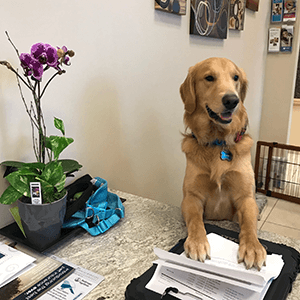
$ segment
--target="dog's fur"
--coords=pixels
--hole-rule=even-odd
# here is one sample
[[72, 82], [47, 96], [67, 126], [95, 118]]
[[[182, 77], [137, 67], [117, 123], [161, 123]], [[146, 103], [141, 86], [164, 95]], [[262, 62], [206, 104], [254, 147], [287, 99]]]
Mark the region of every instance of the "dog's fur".
[[[237, 135], [247, 126], [248, 120], [246, 110], [243, 104], [245, 99], [247, 88], [247, 81], [245, 73], [232, 62], [224, 58], [210, 58], [190, 68], [187, 76], [180, 88], [180, 92], [185, 108], [184, 120], [187, 130], [182, 143], [182, 149], [186, 156], [186, 170], [183, 187], [182, 213], [188, 230], [188, 236], [184, 245], [186, 254], [193, 259], [203, 261], [210, 256], [210, 248], [204, 227], [203, 218], [217, 220], [229, 219], [240, 223], [238, 262], [244, 261], [247, 268], [255, 267], [260, 270], [265, 263], [266, 257], [266, 251], [257, 239], [257, 227], [258, 211], [254, 191], [254, 175], [251, 163], [250, 150], [253, 142], [249, 134], [244, 134], [239, 141], [235, 141]], [[215, 146], [211, 143], [217, 139], [226, 142], [226, 147], [232, 154], [232, 161], [222, 161], [219, 156], [223, 146]], [[235, 100], [235, 104], [225, 106], [227, 98]]]

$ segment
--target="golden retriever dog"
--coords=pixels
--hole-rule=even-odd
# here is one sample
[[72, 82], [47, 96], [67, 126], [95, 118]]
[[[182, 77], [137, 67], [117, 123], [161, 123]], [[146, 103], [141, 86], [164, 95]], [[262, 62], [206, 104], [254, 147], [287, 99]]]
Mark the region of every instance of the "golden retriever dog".
[[232, 61], [224, 58], [209, 58], [190, 68], [187, 77], [180, 87], [180, 92], [185, 108], [184, 119], [186, 130], [182, 144], [182, 150], [186, 156], [186, 170], [183, 187], [182, 213], [187, 227], [188, 235], [184, 245], [185, 251], [190, 258], [204, 262], [206, 258], [210, 259], [210, 246], [207, 239], [203, 219], [214, 220], [229, 220], [238, 221], [240, 226], [239, 241], [238, 262], [244, 262], [247, 268], [256, 267], [259, 271], [266, 261], [266, 251], [257, 238], [257, 231], [258, 209], [255, 198], [254, 187], [254, 175], [251, 160], [250, 149], [253, 143], [252, 137], [245, 133], [248, 121], [246, 110], [244, 104], [247, 88], [247, 80], [244, 71], [236, 66]]

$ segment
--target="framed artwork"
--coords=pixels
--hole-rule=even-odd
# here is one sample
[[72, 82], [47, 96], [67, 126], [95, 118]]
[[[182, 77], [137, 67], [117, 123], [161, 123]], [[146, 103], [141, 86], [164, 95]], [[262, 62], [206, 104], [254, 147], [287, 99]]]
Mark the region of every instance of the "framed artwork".
[[186, 13], [186, 4], [187, 0], [155, 0], [155, 9], [164, 11], [180, 15], [185, 15]]
[[247, 0], [246, 3], [246, 8], [247, 8], [254, 11], [258, 11], [259, 4], [259, 0]]
[[238, 30], [243, 30], [244, 28], [244, 21], [246, 4], [245, 0], [230, 0], [229, 22], [229, 29]]
[[191, 0], [190, 30], [190, 34], [191, 34], [222, 39], [226, 39], [227, 37], [228, 22], [229, 0]]

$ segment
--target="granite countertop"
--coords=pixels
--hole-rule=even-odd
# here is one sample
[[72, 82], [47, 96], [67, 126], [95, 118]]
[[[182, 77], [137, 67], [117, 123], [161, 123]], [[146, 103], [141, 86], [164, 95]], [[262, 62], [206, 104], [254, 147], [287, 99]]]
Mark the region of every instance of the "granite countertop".
[[[138, 277], [151, 267], [156, 257], [153, 251], [154, 247], [158, 247], [165, 250], [169, 250], [181, 239], [186, 237], [187, 233], [179, 207], [172, 206], [152, 200], [118, 191], [111, 191], [126, 199], [124, 203], [125, 211], [125, 218], [120, 220], [116, 225], [103, 234], [95, 237], [82, 230], [69, 237], [46, 251], [49, 253], [55, 255], [75, 264], [104, 276], [105, 280], [98, 285], [84, 300], [102, 300], [106, 299], [115, 300], [125, 300], [124, 294], [127, 286], [133, 278]], [[278, 243], [282, 243], [292, 247], [300, 252], [300, 241], [268, 232], [261, 231], [258, 233], [260, 238]], [[287, 299], [290, 300], [300, 300], [300, 276], [299, 274], [293, 285], [293, 289]], [[228, 221], [220, 222], [209, 222], [227, 229], [238, 230], [238, 225]]]

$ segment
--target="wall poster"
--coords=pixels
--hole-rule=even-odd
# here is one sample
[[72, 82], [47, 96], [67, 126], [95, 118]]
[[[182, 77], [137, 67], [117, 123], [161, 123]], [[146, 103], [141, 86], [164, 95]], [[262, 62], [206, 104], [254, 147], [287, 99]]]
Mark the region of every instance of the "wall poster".
[[155, 0], [155, 9], [164, 11], [172, 13], [181, 15], [185, 15], [186, 13], [186, 4], [187, 0]]
[[191, 0], [190, 28], [190, 34], [216, 38], [222, 39], [226, 39], [227, 37], [228, 20], [229, 2], [231, 0]]
[[230, 0], [229, 22], [229, 29], [242, 30], [244, 29], [244, 20], [245, 14], [246, 0]]

